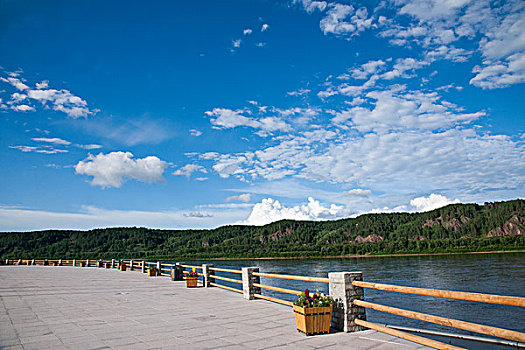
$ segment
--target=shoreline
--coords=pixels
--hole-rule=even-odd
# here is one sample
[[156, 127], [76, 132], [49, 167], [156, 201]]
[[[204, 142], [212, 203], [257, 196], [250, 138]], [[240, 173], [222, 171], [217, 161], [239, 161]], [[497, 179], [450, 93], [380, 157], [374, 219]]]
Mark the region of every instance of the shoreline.
[[360, 255], [341, 255], [333, 256], [311, 257], [306, 256], [294, 257], [274, 257], [252, 258], [219, 258], [197, 259], [195, 260], [226, 261], [255, 260], [294, 260], [317, 259], [342, 259], [365, 258], [374, 258], [403, 257], [432, 256], [460, 255], [489, 254], [520, 253], [525, 253], [525, 250], [501, 250], [497, 251], [486, 251], [464, 252], [429, 253], [412, 253], [390, 254], [380, 254], [376, 255], [372, 254]]

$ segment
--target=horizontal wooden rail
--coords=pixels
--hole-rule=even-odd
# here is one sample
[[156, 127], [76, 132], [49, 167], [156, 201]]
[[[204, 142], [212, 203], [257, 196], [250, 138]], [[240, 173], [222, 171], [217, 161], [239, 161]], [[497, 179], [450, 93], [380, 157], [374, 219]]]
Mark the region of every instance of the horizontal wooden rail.
[[181, 265], [182, 267], [186, 268], [190, 268], [201, 269], [202, 271], [202, 266], [198, 266], [186, 265]]
[[329, 279], [327, 278], [314, 277], [300, 276], [291, 275], [273, 274], [267, 273], [253, 272], [254, 277], [255, 276], [263, 277], [276, 278], [294, 280], [306, 281], [310, 282], [314, 282], [329, 283]]
[[368, 302], [360, 300], [354, 300], [353, 303], [359, 306], [397, 315], [446, 326], [465, 330], [492, 336], [516, 341], [525, 343], [525, 333], [489, 326], [453, 319], [401, 309], [383, 305]]
[[238, 280], [224, 277], [220, 276], [212, 275], [209, 276], [211, 277], [220, 280], [227, 281], [229, 282], [242, 284], [243, 283], [242, 280]]
[[290, 294], [297, 295], [301, 295], [302, 292], [300, 291], [288, 289], [272, 286], [255, 283], [252, 284], [256, 287], [257, 287], [274, 291]]
[[210, 270], [215, 271], [226, 272], [233, 273], [242, 274], [242, 271], [240, 270], [227, 269], [221, 268], [209, 268]]
[[466, 349], [447, 344], [423, 337], [404, 332], [380, 325], [359, 319], [355, 319], [355, 324], [365, 327], [384, 333], [400, 338], [414, 342], [437, 349], [444, 350], [466, 350]]
[[289, 306], [293, 306], [293, 302], [286, 301], [281, 299], [271, 297], [259, 294], [255, 294], [253, 295], [257, 298], [266, 300], [281, 304]]
[[453, 291], [433, 289], [422, 288], [401, 286], [367, 282], [359, 281], [353, 281], [352, 284], [359, 287], [388, 291], [419, 295], [438, 297], [460, 300], [473, 301], [479, 302], [514, 306], [525, 307], [525, 297], [508, 296], [486, 294], [467, 292]]
[[224, 289], [231, 291], [232, 291], [243, 294], [243, 291], [238, 289], [222, 285], [216, 283], [210, 282], [210, 285]]

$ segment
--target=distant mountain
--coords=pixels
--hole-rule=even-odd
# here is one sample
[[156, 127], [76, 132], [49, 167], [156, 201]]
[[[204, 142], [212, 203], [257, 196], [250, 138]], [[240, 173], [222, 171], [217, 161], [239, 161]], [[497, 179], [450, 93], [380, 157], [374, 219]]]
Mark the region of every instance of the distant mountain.
[[318, 222], [285, 220], [262, 226], [225, 226], [210, 230], [158, 230], [143, 228], [111, 228], [86, 231], [54, 230], [19, 233], [0, 233], [0, 257], [4, 258], [137, 258], [182, 259], [339, 256], [344, 255], [455, 252], [525, 249], [525, 200], [518, 199], [504, 202], [487, 203], [483, 205], [471, 204], [454, 204], [425, 213], [399, 213], [367, 214], [351, 219]]

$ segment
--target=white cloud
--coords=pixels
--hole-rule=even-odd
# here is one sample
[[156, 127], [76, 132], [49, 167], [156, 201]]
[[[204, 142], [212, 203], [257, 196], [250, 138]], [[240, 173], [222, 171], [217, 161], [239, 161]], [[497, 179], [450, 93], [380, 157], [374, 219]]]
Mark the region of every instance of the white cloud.
[[52, 229], [62, 229], [85, 230], [107, 227], [144, 227], [164, 229], [203, 228], [213, 228], [241, 220], [250, 212], [245, 208], [231, 208], [209, 209], [199, 215], [195, 213], [200, 211], [177, 210], [157, 211], [126, 210], [104, 209], [85, 205], [79, 212], [57, 212], [19, 208], [0, 207], [0, 231], [26, 231]]
[[246, 194], [242, 194], [234, 196], [227, 197], [225, 200], [225, 202], [235, 201], [248, 202], [251, 200], [251, 194], [249, 193], [244, 193]]
[[432, 193], [427, 197], [421, 197], [415, 198], [410, 201], [410, 205], [414, 207], [416, 211], [420, 212], [424, 212], [429, 211], [451, 204], [455, 204], [460, 202], [459, 199], [451, 200], [446, 197], [442, 195]]
[[207, 173], [206, 169], [203, 167], [199, 165], [195, 164], [187, 164], [174, 172], [173, 171], [173, 175], [184, 176], [188, 177], [188, 178], [195, 172]]
[[371, 190], [360, 189], [358, 188], [356, 189], [352, 189], [348, 191], [347, 190], [347, 195], [353, 197], [366, 197], [370, 195], [371, 194]]
[[329, 9], [325, 17], [321, 20], [319, 24], [321, 29], [325, 35], [330, 33], [338, 35], [341, 34], [352, 33], [357, 30], [356, 25], [343, 21], [348, 17], [354, 12], [353, 6], [336, 3], [329, 4]]
[[385, 65], [385, 62], [382, 60], [377, 60], [373, 61], [370, 61], [362, 65], [361, 67], [355, 68], [351, 70], [351, 74], [354, 79], [366, 79], [370, 77], [368, 76], [375, 74], [379, 69]]
[[50, 143], [57, 145], [60, 145], [67, 146], [71, 144], [71, 142], [58, 138], [32, 138], [33, 141], [41, 142]]
[[39, 89], [47, 89], [49, 85], [49, 81], [45, 80], [40, 83], [36, 83], [36, 88]]
[[40, 147], [30, 146], [25, 146], [21, 145], [19, 146], [9, 146], [9, 148], [13, 149], [17, 149], [21, 151], [26, 153], [28, 152], [32, 152], [44, 154], [48, 154], [67, 153], [68, 151], [69, 150], [60, 149], [56, 149], [51, 146], [44, 146]]
[[518, 53], [508, 57], [505, 62], [498, 61], [498, 62], [486, 65], [482, 67], [478, 66], [474, 67], [473, 72], [478, 74], [470, 80], [470, 84], [485, 89], [503, 88], [511, 85], [525, 82], [525, 52], [523, 53]]
[[237, 40], [232, 40], [232, 44], [233, 48], [240, 48], [242, 41], [241, 39], [235, 39]]
[[103, 188], [110, 187], [121, 187], [123, 182], [129, 179], [133, 179], [143, 182], [147, 182], [164, 183], [163, 173], [168, 164], [167, 162], [161, 160], [155, 156], [148, 156], [144, 158], [133, 159], [133, 154], [129, 152], [123, 152], [119, 151], [106, 154], [100, 153], [96, 156], [90, 155], [83, 161], [78, 162], [75, 168], [76, 173], [94, 177], [90, 183], [94, 186], [99, 186]]
[[269, 29], [270, 26], [267, 24], [263, 24], [261, 27], [261, 32], [263, 32]]
[[252, 29], [248, 28], [246, 29], [244, 29], [243, 32], [244, 35], [248, 35], [252, 34], [253, 30], [252, 32]]
[[[48, 81], [44, 81], [36, 84], [36, 89], [32, 89], [19, 78], [11, 76], [6, 78], [0, 76], [0, 80], [6, 82], [26, 94], [13, 93], [10, 103], [15, 104], [28, 98], [40, 102], [43, 106], [52, 108], [53, 110], [62, 112], [74, 119], [91, 115], [97, 111], [89, 109], [86, 101], [77, 96], [73, 95], [70, 91], [64, 89], [60, 90], [52, 89], [48, 89]], [[25, 104], [14, 105], [10, 108], [17, 111], [35, 111], [36, 109]]]
[[190, 131], [189, 129], [190, 135], [197, 137], [202, 135], [203, 133], [202, 131], [195, 129], [191, 129]]
[[305, 11], [310, 14], [316, 11], [320, 11], [321, 12], [325, 10], [327, 6], [327, 2], [323, 1], [302, 0], [293, 0], [293, 3], [302, 5]]
[[215, 108], [211, 111], [204, 112], [210, 117], [212, 117], [211, 122], [214, 125], [219, 128], [233, 128], [243, 126], [261, 130], [257, 134], [261, 136], [265, 136], [269, 133], [277, 131], [286, 131], [290, 130], [290, 126], [282, 120], [276, 117], [265, 117], [258, 119], [244, 116], [245, 111], [241, 110], [234, 110], [222, 108]]
[[103, 147], [102, 145], [94, 144], [87, 144], [85, 145], [81, 144], [77, 144], [74, 146], [82, 149], [89, 150], [99, 149]]
[[293, 96], [304, 96], [308, 94], [312, 90], [302, 88], [295, 91], [293, 91], [287, 92], [288, 95]]
[[24, 104], [20, 104], [22, 105], [16, 105], [11, 106], [11, 110], [12, 109], [16, 111], [21, 112], [35, 111], [35, 108], [31, 106]]
[[316, 221], [337, 219], [347, 217], [351, 214], [345, 207], [332, 204], [328, 207], [324, 206], [320, 202], [309, 196], [307, 204], [290, 207], [283, 206], [278, 200], [270, 198], [263, 199], [260, 203], [255, 204], [249, 216], [242, 224], [258, 226], [285, 219], [294, 220], [311, 220]]
[[21, 91], [23, 91], [29, 89], [29, 86], [28, 86], [21, 81], [20, 79], [13, 77], [8, 77], [6, 78], [0, 77], [0, 81], [1, 80], [7, 83], [8, 83], [17, 89]]

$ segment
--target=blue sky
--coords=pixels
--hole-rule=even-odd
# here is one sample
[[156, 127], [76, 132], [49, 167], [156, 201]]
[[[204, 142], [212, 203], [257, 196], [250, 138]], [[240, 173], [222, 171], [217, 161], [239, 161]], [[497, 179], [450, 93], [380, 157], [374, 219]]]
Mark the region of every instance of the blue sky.
[[0, 2], [0, 227], [1, 231], [59, 228], [83, 229], [113, 226], [142, 226], [164, 228], [208, 228], [237, 223], [262, 224], [283, 218], [320, 220], [350, 217], [369, 212], [424, 211], [455, 202], [479, 202], [524, 198], [525, 187], [525, 84], [525, 4], [521, 1], [439, 1], [435, 0], [357, 1], [201, 1], [197, 2], [81, 1], [5, 1]]

